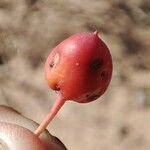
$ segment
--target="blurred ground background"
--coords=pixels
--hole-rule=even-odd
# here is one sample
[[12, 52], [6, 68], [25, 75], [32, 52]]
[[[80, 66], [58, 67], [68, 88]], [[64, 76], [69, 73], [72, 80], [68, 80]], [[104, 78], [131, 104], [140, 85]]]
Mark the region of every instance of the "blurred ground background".
[[88, 104], [79, 104], [71, 102], [66, 103], [55, 119], [49, 127], [49, 131], [60, 138], [70, 150], [150, 150], [150, 52], [149, 48], [150, 36], [150, 4], [148, 0], [112, 0], [108, 1], [104, 0], [0, 0], [0, 104], [11, 106], [15, 108], [26, 116], [38, 122], [40, 122], [49, 111], [56, 97], [56, 93], [49, 90], [44, 78], [43, 68], [45, 59], [52, 48], [61, 41], [70, 35], [77, 32], [98, 30], [100, 36], [107, 44], [110, 49], [113, 59], [114, 68], [112, 82], [104, 96], [92, 103]]

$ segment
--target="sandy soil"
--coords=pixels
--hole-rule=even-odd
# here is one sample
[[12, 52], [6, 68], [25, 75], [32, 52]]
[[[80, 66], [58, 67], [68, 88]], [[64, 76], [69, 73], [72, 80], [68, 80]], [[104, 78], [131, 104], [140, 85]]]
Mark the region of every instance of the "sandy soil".
[[104, 96], [92, 103], [88, 104], [79, 104], [71, 102], [66, 103], [55, 119], [48, 128], [51, 133], [59, 137], [70, 150], [150, 150], [150, 52], [149, 48], [150, 34], [150, 6], [147, 0], [114, 0], [109, 1], [101, 0], [29, 0], [0, 0], [0, 104], [11, 106], [15, 108], [23, 114], [33, 119], [38, 122], [40, 122], [53, 105], [57, 93], [49, 90], [44, 79], [43, 68], [45, 59], [52, 48], [61, 41], [73, 33], [84, 31], [94, 31], [96, 28], [99, 32], [99, 36], [107, 43], [112, 55], [114, 68], [112, 82]]

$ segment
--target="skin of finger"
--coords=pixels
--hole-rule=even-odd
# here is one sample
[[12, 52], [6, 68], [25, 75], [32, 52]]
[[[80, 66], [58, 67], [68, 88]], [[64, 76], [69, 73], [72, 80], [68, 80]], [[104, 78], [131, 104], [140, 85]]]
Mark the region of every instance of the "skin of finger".
[[0, 123], [0, 144], [2, 148], [2, 149], [9, 150], [28, 150], [26, 149], [35, 150], [47, 150], [47, 148], [43, 142], [35, 135], [29, 130], [23, 127], [19, 126], [15, 124], [5, 123]]
[[[33, 132], [35, 131], [35, 130], [38, 126], [38, 124], [32, 120], [25, 117], [20, 114], [20, 113], [13, 109], [13, 108], [1, 105], [0, 108], [0, 122], [4, 122], [14, 124], [16, 124], [25, 128]], [[45, 143], [46, 146], [47, 144], [48, 149], [54, 148], [52, 149], [54, 150], [66, 150], [66, 149], [63, 143], [57, 138], [53, 136], [46, 130], [40, 135], [40, 139]]]
[[[12, 108], [5, 106], [0, 106], [0, 122], [4, 122], [9, 123], [16, 124], [20, 126], [24, 127], [32, 131], [33, 133], [34, 131], [38, 126], [39, 125], [35, 122], [29, 119], [24, 117], [18, 112]], [[47, 144], [52, 140], [52, 135], [50, 135], [48, 131], [45, 130], [41, 135], [40, 138], [42, 140]]]

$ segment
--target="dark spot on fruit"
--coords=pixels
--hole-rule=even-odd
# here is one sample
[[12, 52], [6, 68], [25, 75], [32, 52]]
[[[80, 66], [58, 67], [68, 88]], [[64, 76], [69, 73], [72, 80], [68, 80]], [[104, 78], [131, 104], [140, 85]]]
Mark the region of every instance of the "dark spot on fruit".
[[88, 94], [87, 93], [86, 98], [89, 98], [90, 95]]
[[52, 68], [56, 66], [58, 64], [59, 60], [59, 54], [57, 53], [54, 57], [53, 61], [50, 63], [50, 68]]
[[59, 85], [56, 85], [55, 87], [55, 91], [60, 91], [60, 89]]
[[103, 70], [100, 75], [102, 81], [104, 79], [106, 75], [106, 74], [105, 70], [104, 72]]
[[49, 66], [51, 67], [49, 68], [53, 68], [54, 64], [54, 62], [51, 62]]
[[93, 60], [91, 64], [90, 65], [90, 69], [95, 72], [96, 71], [100, 70], [102, 68], [103, 64], [103, 60], [98, 58], [98, 59]]
[[87, 99], [91, 101], [96, 99], [101, 96], [99, 94], [95, 94], [91, 95], [87, 94], [86, 97]]

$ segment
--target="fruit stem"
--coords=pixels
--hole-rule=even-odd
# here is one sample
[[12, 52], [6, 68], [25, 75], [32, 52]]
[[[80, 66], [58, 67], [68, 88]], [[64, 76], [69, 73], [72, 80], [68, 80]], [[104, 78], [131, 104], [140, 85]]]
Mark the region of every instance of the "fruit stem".
[[34, 132], [38, 137], [46, 128], [58, 112], [61, 108], [65, 102], [65, 101], [60, 95], [56, 100], [51, 110], [48, 114], [43, 120], [39, 126]]
[[96, 31], [98, 30], [94, 31], [94, 35], [97, 35], [98, 37], [98, 31]]

